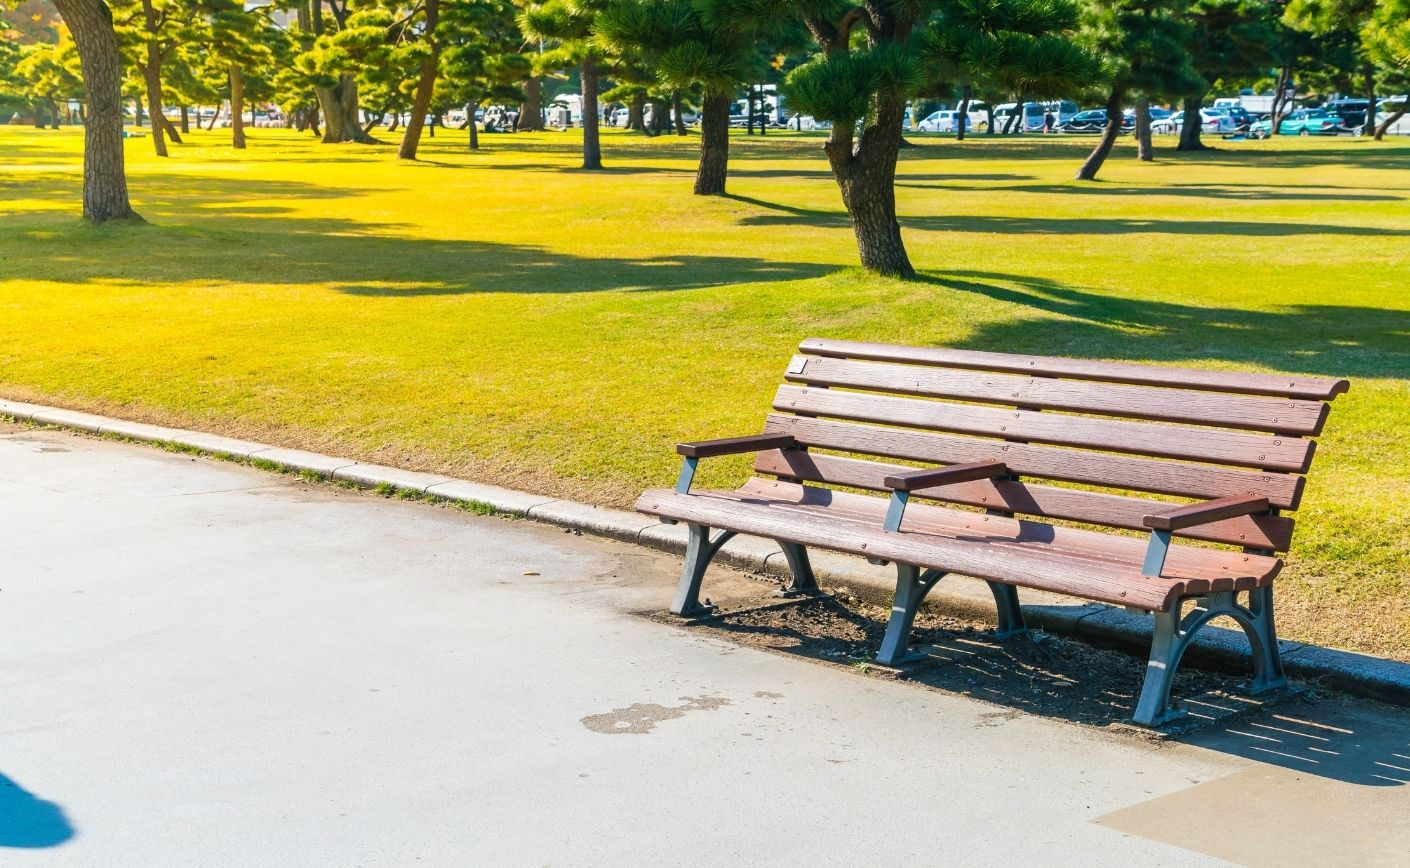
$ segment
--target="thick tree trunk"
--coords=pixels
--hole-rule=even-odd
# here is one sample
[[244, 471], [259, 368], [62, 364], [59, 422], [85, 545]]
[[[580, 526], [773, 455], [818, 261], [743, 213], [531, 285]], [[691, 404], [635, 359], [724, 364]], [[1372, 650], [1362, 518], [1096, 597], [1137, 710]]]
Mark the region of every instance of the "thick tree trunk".
[[1367, 102], [1367, 109], [1366, 118], [1362, 127], [1362, 136], [1374, 129], [1377, 106], [1375, 67], [1369, 63], [1363, 66], [1363, 76]]
[[334, 87], [315, 86], [315, 90], [324, 121], [322, 143], [342, 143], [346, 142], [375, 143], [374, 139], [362, 128], [358, 115], [357, 87], [355, 78], [350, 75], [343, 75]]
[[1209, 149], [1201, 140], [1202, 128], [1202, 118], [1200, 111], [1204, 97], [1204, 93], [1184, 97], [1182, 107], [1184, 114], [1184, 118], [1177, 147], [1177, 151], [1199, 151]]
[[580, 68], [581, 82], [583, 137], [583, 169], [593, 170], [602, 169], [600, 134], [600, 111], [598, 101], [598, 73], [595, 59], [588, 55], [582, 62]]
[[1138, 98], [1135, 108], [1135, 135], [1138, 147], [1138, 160], [1143, 161], [1154, 161], [1150, 113], [1150, 102], [1147, 97]]
[[478, 131], [475, 116], [476, 103], [472, 102], [466, 105], [467, 118], [468, 140], [467, 148], [470, 150], [479, 150]]
[[882, 95], [876, 101], [874, 124], [865, 128], [856, 144], [851, 124], [834, 124], [825, 147], [829, 162], [854, 228], [862, 267], [878, 273], [908, 279], [916, 274], [905, 249], [896, 217], [895, 198], [895, 173], [901, 136], [902, 101], [894, 96]]
[[638, 92], [632, 96], [628, 106], [627, 121], [626, 126], [627, 130], [645, 131], [644, 112], [646, 101], [646, 94]]
[[183, 135], [190, 133], [189, 110], [187, 106], [183, 105], [180, 109], [180, 128]]
[[242, 69], [237, 63], [230, 63], [229, 70], [232, 141], [232, 147], [236, 149], [246, 149], [246, 141], [243, 124], [244, 83]]
[[141, 219], [130, 206], [125, 170], [122, 134], [123, 118], [121, 88], [124, 68], [110, 10], [102, 0], [54, 0], [56, 7], [73, 36], [80, 59], [87, 107], [85, 129], [83, 204], [83, 216], [96, 224], [113, 219]]
[[968, 116], [969, 108], [972, 98], [972, 89], [970, 85], [964, 85], [962, 92], [962, 97], [957, 116], [955, 121], [956, 137], [957, 141], [963, 141], [965, 137], [968, 125]]
[[59, 111], [56, 101], [52, 95], [45, 97], [47, 109], [49, 116], [49, 124], [51, 129], [56, 130], [60, 128]]
[[1107, 122], [1097, 146], [1085, 161], [1075, 176], [1077, 180], [1094, 180], [1098, 172], [1111, 151], [1120, 133], [1122, 121], [1122, 105], [1124, 98], [1124, 88], [1114, 88], [1107, 102]]
[[700, 159], [694, 189], [695, 195], [720, 195], [725, 193], [728, 164], [729, 134], [729, 108], [731, 97], [728, 93], [705, 96], [701, 118], [701, 142]]
[[163, 114], [157, 115], [158, 120], [170, 141], [177, 144], [184, 144], [181, 136], [175, 124]]
[[1393, 125], [1406, 115], [1408, 109], [1410, 111], [1410, 101], [1401, 104], [1400, 108], [1390, 114], [1385, 120], [1375, 127], [1374, 137], [1376, 141], [1382, 141], [1389, 130]]
[[535, 76], [528, 79], [524, 84], [525, 99], [521, 106], [517, 128], [526, 131], [540, 131], [544, 130], [542, 95], [542, 81], [540, 77]]
[[671, 108], [676, 134], [683, 137], [688, 134], [686, 123], [683, 116], [684, 110], [683, 99], [680, 91], [677, 89], [672, 92], [671, 104]]
[[439, 11], [439, 0], [425, 0], [425, 31], [428, 35], [430, 51], [421, 57], [418, 81], [409, 120], [398, 151], [398, 159], [415, 160], [425, 118], [429, 111], [439, 68], [440, 45], [434, 34], [438, 23]]

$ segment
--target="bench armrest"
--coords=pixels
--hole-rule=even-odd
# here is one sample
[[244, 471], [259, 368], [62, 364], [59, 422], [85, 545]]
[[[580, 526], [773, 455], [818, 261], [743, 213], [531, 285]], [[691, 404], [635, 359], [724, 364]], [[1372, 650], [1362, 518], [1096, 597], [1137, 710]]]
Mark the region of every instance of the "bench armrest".
[[890, 489], [907, 492], [929, 487], [1006, 476], [1010, 473], [1005, 463], [998, 461], [980, 461], [949, 466], [941, 468], [930, 468], [890, 475], [884, 477], [884, 484]]
[[1231, 496], [1201, 502], [1174, 506], [1156, 513], [1144, 516], [1143, 521], [1144, 526], [1155, 530], [1172, 531], [1225, 519], [1268, 511], [1270, 505], [1266, 497]]
[[677, 453], [685, 457], [698, 458], [727, 455], [792, 447], [798, 445], [792, 434], [759, 434], [748, 436], [681, 443], [676, 446]]

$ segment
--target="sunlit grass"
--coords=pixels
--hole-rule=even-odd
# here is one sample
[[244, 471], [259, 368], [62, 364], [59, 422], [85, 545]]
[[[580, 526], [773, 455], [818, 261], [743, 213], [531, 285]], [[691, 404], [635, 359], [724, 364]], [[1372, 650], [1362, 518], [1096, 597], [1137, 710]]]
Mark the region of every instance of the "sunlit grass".
[[[443, 134], [423, 148], [423, 163], [397, 164], [391, 147], [327, 147], [285, 131], [252, 130], [250, 151], [231, 152], [224, 131], [197, 133], [160, 162], [145, 139], [128, 140], [134, 202], [149, 224], [92, 228], [78, 223], [80, 133], [0, 128], [0, 394], [227, 433], [613, 504], [673, 478], [675, 440], [756, 431], [792, 347], [811, 335], [1353, 377], [1353, 392], [1338, 400], [1320, 450], [1285, 579], [1281, 623], [1285, 635], [1410, 657], [1410, 410], [1410, 271], [1410, 144], [1342, 140], [1221, 143], [1216, 153], [1138, 164], [1124, 143], [1094, 186], [1069, 181], [1089, 141], [924, 141], [904, 152], [897, 193], [911, 256], [927, 280], [907, 285], [855, 271], [855, 247], [816, 137], [735, 138], [730, 199], [689, 196], [696, 140], [608, 135], [606, 173], [577, 172], [574, 133], [484, 137], [485, 151], [467, 154], [462, 133]], [[725, 460], [707, 468], [705, 482], [739, 481], [748, 464]]]

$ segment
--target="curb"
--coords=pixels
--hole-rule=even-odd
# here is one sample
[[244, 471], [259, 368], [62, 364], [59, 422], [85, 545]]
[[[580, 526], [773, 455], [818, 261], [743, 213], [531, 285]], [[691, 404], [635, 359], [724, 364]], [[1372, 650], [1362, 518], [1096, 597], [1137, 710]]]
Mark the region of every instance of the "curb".
[[[0, 417], [159, 444], [173, 444], [216, 456], [276, 465], [285, 470], [308, 471], [327, 478], [369, 488], [381, 486], [482, 507], [489, 510], [678, 554], [685, 552], [687, 529], [681, 525], [664, 525], [639, 514], [431, 474], [199, 432], [135, 422], [0, 398]], [[1354, 695], [1410, 706], [1410, 663], [1295, 642], [1279, 640], [1287, 674], [1318, 682]], [[1150, 617], [1119, 608], [1025, 589], [1024, 613], [1029, 625], [1051, 633], [1069, 635], [1146, 655], [1150, 646]], [[858, 595], [885, 603], [895, 587], [890, 571], [847, 556], [821, 551], [810, 554], [819, 580], [849, 584]], [[1240, 631], [1211, 627], [1202, 630], [1187, 652], [1187, 661], [1199, 667], [1247, 672], [1250, 665], [1246, 641]], [[788, 574], [782, 550], [771, 540], [737, 535], [722, 547], [716, 559], [740, 569], [781, 576]], [[929, 598], [936, 607], [983, 619], [992, 618], [992, 601], [984, 583], [961, 580], [942, 584]]]

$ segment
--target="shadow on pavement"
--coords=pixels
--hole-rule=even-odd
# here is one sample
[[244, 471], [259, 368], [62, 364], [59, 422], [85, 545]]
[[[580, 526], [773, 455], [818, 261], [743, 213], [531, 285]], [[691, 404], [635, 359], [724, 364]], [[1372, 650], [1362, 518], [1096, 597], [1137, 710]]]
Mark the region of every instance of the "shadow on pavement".
[[7, 776], [0, 774], [0, 847], [34, 849], [58, 846], [70, 840], [76, 834], [60, 805], [40, 798], [29, 792]]

